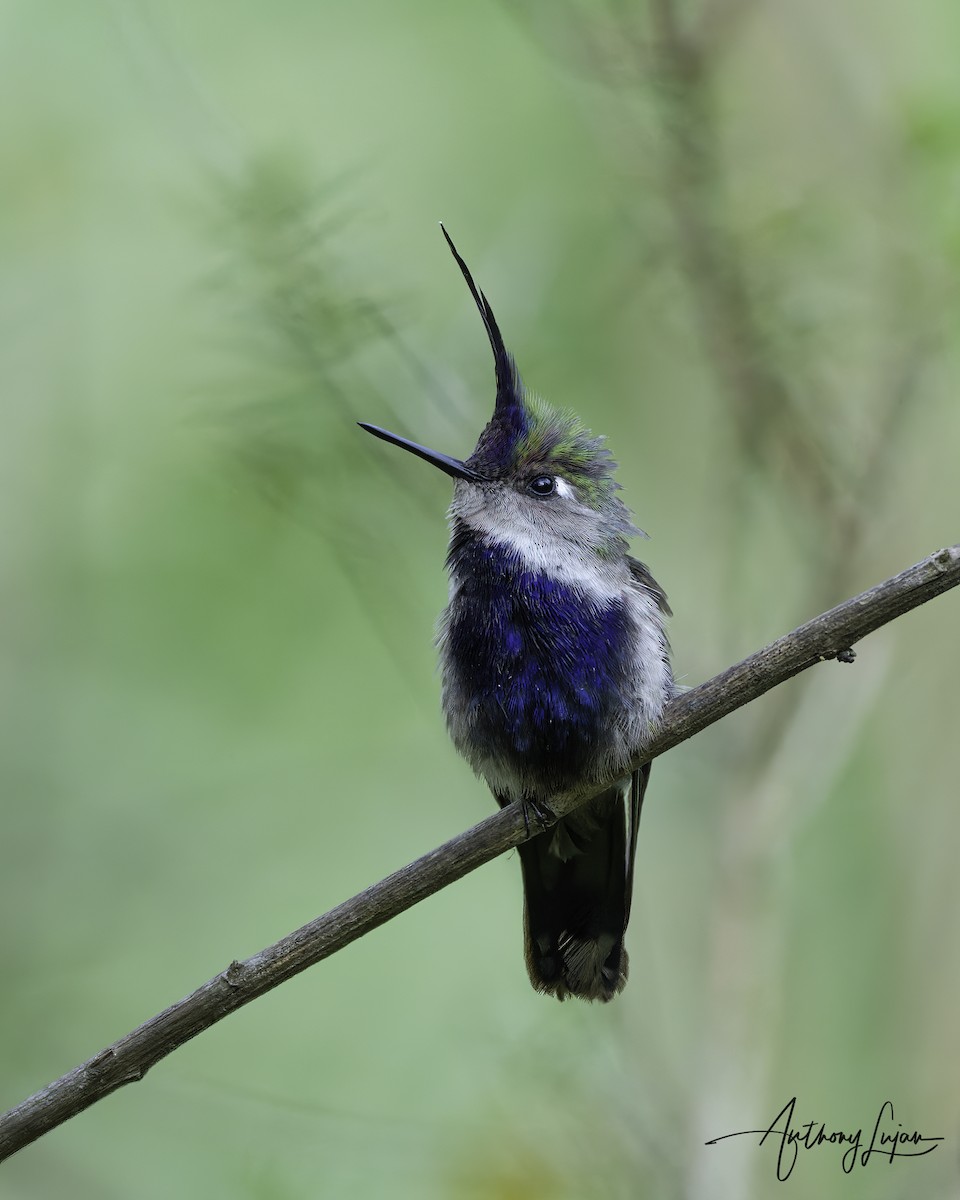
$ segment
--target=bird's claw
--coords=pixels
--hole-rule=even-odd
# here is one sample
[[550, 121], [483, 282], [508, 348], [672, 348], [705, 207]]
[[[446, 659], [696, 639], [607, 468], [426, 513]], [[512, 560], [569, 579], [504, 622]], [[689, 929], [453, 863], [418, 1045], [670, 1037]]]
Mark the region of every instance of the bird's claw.
[[[528, 797], [520, 801], [522, 814], [524, 819], [526, 834], [528, 840], [545, 832], [556, 824], [557, 820], [556, 816], [545, 802], [536, 798]], [[531, 816], [540, 828], [533, 831], [531, 829]]]

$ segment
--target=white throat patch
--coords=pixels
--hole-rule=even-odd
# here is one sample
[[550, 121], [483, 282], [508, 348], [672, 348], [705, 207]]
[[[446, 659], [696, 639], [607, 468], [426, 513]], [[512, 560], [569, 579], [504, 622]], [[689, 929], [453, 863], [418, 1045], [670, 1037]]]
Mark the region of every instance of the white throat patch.
[[501, 545], [514, 552], [526, 568], [532, 572], [549, 576], [605, 603], [621, 598], [629, 580], [629, 574], [625, 564], [619, 559], [604, 560], [589, 550], [583, 550], [573, 543], [550, 536], [538, 536], [535, 532], [517, 528], [505, 529], [501, 523], [491, 520], [482, 511], [470, 515], [468, 525], [490, 543]]

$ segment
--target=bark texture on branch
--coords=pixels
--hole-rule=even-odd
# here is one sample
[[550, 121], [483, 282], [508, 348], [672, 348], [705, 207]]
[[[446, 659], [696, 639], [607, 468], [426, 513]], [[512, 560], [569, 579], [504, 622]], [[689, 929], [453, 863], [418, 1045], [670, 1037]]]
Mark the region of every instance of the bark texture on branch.
[[[150, 1067], [218, 1021], [529, 837], [522, 811], [515, 804], [502, 810], [241, 963], [236, 961], [188, 995], [0, 1117], [0, 1162], [123, 1085], [142, 1079]], [[818, 616], [710, 680], [677, 696], [668, 706], [661, 725], [635, 766], [654, 758], [819, 661], [838, 657], [848, 662], [847, 651], [867, 634], [960, 583], [960, 544], [935, 553], [896, 576]], [[557, 819], [586, 797], [570, 794], [553, 805]]]

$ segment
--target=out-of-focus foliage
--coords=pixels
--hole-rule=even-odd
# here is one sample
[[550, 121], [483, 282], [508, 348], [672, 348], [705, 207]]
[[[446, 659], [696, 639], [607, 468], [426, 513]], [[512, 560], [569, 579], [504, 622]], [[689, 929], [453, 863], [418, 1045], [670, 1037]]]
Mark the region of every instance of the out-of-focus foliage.
[[[0, 885], [0, 1107], [13, 1104], [207, 978], [480, 818], [492, 801], [446, 743], [430, 639], [442, 603], [447, 479], [358, 432], [356, 419], [377, 421], [455, 454], [467, 453], [490, 409], [493, 383], [483, 330], [435, 224], [444, 218], [492, 302], [529, 385], [609, 435], [637, 521], [654, 536], [642, 553], [671, 596], [677, 676], [692, 684], [797, 622], [960, 537], [957, 276], [960, 265], [960, 11], [952, 1], [782, 5], [710, 0], [675, 5], [700, 69], [670, 55], [672, 4], [475, 6], [326, 2], [59, 5], [6, 4], [0, 42], [0, 248], [2, 679]], [[794, 1094], [798, 1120], [869, 1129], [886, 1098], [905, 1127], [948, 1139], [931, 1157], [842, 1171], [834, 1148], [802, 1153], [785, 1195], [955, 1195], [960, 889], [955, 739], [958, 599], [949, 595], [864, 642], [855, 666], [823, 665], [657, 763], [641, 832], [628, 991], [606, 1009], [550, 1003], [529, 990], [521, 960], [519, 867], [500, 860], [224, 1023], [3, 1167], [4, 1197], [171, 1197], [737, 1197], [773, 1194], [774, 1150], [710, 1137], [765, 1126]]]

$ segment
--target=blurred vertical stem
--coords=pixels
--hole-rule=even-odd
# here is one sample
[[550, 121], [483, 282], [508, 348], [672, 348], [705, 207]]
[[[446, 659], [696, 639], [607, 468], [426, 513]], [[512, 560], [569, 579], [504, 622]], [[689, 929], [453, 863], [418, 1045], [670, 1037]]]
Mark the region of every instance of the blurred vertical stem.
[[[677, 248], [704, 349], [732, 419], [741, 454], [731, 456], [728, 471], [739, 471], [743, 458], [750, 464], [762, 463], [772, 411], [786, 405], [785, 386], [769, 359], [753, 314], [741, 263], [722, 215], [722, 190], [718, 140], [703, 47], [681, 31], [673, 0], [650, 0], [654, 45], [649, 61], [662, 129], [664, 181], [675, 223]], [[720, 883], [710, 917], [702, 1075], [692, 1093], [699, 1098], [689, 1121], [693, 1144], [699, 1147], [724, 1126], [723, 1110], [750, 1113], [763, 1110], [755, 1101], [763, 1094], [763, 1072], [770, 1042], [769, 1012], [772, 929], [758, 927], [766, 881], [754, 838], [743, 837], [755, 801], [749, 788], [738, 785], [727, 797], [722, 809]], [[745, 1197], [750, 1194], [749, 1160], [743, 1152], [708, 1161], [702, 1149], [686, 1161], [685, 1191], [691, 1198], [705, 1195], [710, 1180], [713, 1195]], [[747, 488], [734, 478], [728, 493], [736, 498], [730, 530], [733, 553], [728, 556], [726, 612], [735, 611], [735, 589], [745, 546]], [[765, 989], [757, 979], [769, 980]]]
[[[662, 130], [664, 181], [676, 228], [678, 252], [707, 357], [734, 422], [741, 452], [751, 467], [764, 469], [776, 458], [794, 485], [811, 493], [809, 499], [816, 501], [835, 493], [835, 476], [804, 410], [797, 403], [758, 320], [749, 285], [746, 262], [725, 214], [723, 161], [712, 93], [710, 44], [681, 30], [673, 0], [651, 0], [654, 47], [643, 59], [654, 88]], [[786, 420], [790, 423], [790, 437], [777, 436]]]
[[[821, 558], [806, 601], [814, 609], [843, 591], [854, 571], [865, 530], [864, 503], [876, 485], [912, 377], [910, 355], [882, 398], [875, 441], [853, 480], [818, 430], [809, 408], [800, 404], [766, 337], [752, 298], [747, 263], [724, 211], [724, 164], [712, 87], [715, 49], [711, 31], [731, 25], [714, 19], [728, 9], [740, 18], [747, 6], [713, 0], [697, 26], [683, 27], [675, 0], [650, 0], [651, 41], [640, 62], [655, 95], [662, 141], [664, 183], [675, 225], [677, 249], [708, 364], [731, 417], [737, 443], [728, 471], [760, 474], [780, 484], [783, 513], [799, 519], [798, 534], [814, 531]], [[766, 1080], [781, 1007], [781, 969], [774, 851], [754, 834], [757, 826], [770, 827], [764, 778], [780, 751], [803, 698], [803, 688], [784, 689], [765, 708], [739, 747], [722, 813], [720, 870], [716, 901], [711, 910], [703, 1076], [697, 1085], [698, 1107], [691, 1122], [694, 1141], [701, 1144], [724, 1126], [724, 1112], [739, 1112], [746, 1119], [764, 1110]], [[686, 1194], [743, 1197], [751, 1194], [749, 1155], [728, 1153], [721, 1162], [702, 1151], [687, 1164]], [[737, 612], [736, 591], [750, 546], [747, 481], [731, 478], [734, 498], [728, 562], [728, 613]], [[787, 828], [796, 821], [795, 807], [782, 815]]]

